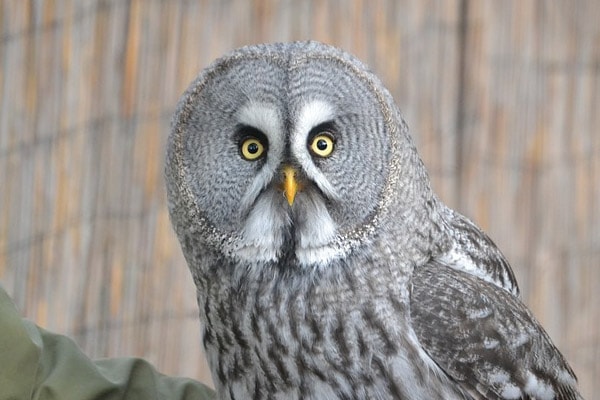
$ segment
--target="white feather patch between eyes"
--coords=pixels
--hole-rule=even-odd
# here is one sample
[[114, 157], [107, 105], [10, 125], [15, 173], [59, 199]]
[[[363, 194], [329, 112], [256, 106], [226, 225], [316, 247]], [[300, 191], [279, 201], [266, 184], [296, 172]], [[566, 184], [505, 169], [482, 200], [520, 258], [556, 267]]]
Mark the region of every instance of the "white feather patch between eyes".
[[299, 163], [306, 174], [327, 196], [334, 198], [340, 198], [334, 188], [322, 173], [314, 164], [311, 156], [307, 147], [307, 143], [308, 135], [313, 128], [321, 124], [332, 120], [334, 116], [334, 109], [330, 104], [320, 100], [314, 100], [303, 105], [300, 110], [298, 119], [291, 136], [291, 150], [293, 155]]

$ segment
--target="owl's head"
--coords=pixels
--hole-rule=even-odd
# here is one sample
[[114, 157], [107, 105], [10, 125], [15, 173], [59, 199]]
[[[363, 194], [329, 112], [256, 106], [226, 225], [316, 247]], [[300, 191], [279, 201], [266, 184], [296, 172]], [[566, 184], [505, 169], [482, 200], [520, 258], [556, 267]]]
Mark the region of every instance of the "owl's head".
[[385, 226], [400, 225], [411, 216], [404, 212], [414, 207], [414, 202], [424, 202], [423, 188], [428, 188], [427, 177], [392, 98], [377, 78], [355, 58], [337, 49], [315, 42], [260, 45], [239, 49], [218, 60], [200, 74], [183, 95], [173, 120], [167, 155], [166, 176], [171, 218], [181, 241], [191, 236], [226, 256], [249, 262], [266, 262], [284, 259], [302, 265], [322, 265], [342, 256], [374, 236]]

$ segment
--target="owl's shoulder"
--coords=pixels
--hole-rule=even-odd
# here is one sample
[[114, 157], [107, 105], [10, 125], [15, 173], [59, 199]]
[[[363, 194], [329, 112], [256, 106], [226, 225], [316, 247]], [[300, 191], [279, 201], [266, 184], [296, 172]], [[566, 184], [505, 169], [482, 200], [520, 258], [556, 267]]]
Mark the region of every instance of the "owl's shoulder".
[[434, 261], [454, 269], [468, 273], [506, 290], [519, 298], [520, 292], [515, 275], [507, 259], [488, 235], [468, 218], [453, 210], [445, 207], [440, 214], [450, 243], [447, 249], [435, 257]]

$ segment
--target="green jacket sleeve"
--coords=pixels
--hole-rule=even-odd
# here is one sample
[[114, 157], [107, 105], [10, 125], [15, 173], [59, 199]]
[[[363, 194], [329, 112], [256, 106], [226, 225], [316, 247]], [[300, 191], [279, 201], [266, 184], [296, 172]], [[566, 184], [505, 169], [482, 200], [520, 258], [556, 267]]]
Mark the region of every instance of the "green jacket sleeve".
[[0, 399], [65, 400], [128, 400], [132, 399], [149, 400], [170, 399], [201, 400], [214, 398], [214, 393], [207, 387], [190, 379], [168, 377], [157, 372], [150, 364], [143, 360], [131, 358], [105, 359], [94, 361], [85, 356], [75, 343], [67, 337], [51, 333], [20, 317], [7, 293], [0, 287]]

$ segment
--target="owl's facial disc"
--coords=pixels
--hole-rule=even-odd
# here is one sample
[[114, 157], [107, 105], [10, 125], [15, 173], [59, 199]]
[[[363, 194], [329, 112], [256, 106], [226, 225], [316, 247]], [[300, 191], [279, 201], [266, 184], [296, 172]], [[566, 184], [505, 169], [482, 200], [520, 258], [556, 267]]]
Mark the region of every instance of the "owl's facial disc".
[[190, 211], [190, 217], [176, 219], [181, 231], [200, 228], [204, 239], [225, 255], [256, 264], [294, 260], [301, 265], [326, 265], [350, 251], [358, 239], [372, 231], [370, 223], [377, 214], [386, 183], [391, 154], [388, 128], [380, 107], [379, 94], [368, 81], [356, 77], [343, 59], [303, 57], [285, 62], [288, 57], [227, 59], [204, 75], [187, 94], [175, 121], [169, 173], [177, 179], [171, 188], [174, 213], [179, 209]]

